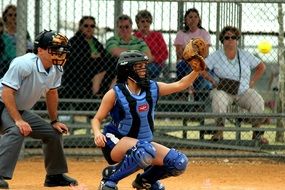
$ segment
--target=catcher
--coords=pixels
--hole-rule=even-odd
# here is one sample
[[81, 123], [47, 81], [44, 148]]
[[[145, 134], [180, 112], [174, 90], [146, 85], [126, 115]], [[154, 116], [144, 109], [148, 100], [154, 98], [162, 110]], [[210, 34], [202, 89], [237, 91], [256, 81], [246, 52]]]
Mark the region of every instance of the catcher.
[[[147, 78], [147, 70], [148, 58], [142, 53], [138, 51], [128, 51], [121, 53], [117, 66], [117, 84], [104, 95], [100, 106], [92, 121], [92, 126], [94, 134], [94, 141], [97, 146], [101, 147], [104, 157], [111, 166], [107, 167], [103, 170], [103, 178], [100, 184], [99, 190], [118, 190], [117, 183], [122, 179], [141, 169], [144, 169], [143, 173], [138, 174], [132, 185], [136, 190], [164, 190], [165, 188], [158, 180], [174, 176], [179, 176], [186, 170], [188, 162], [186, 155], [179, 151], [165, 146], [153, 141], [154, 117], [154, 112], [159, 96], [164, 96], [184, 90], [195, 81], [201, 71], [205, 68], [202, 56], [193, 48], [189, 48], [185, 54], [189, 60], [189, 64], [193, 64], [194, 70], [189, 74], [177, 82], [170, 83], [156, 82]], [[102, 133], [100, 129], [101, 122], [110, 114], [113, 120], [105, 126]], [[194, 56], [193, 60], [190, 56]]]

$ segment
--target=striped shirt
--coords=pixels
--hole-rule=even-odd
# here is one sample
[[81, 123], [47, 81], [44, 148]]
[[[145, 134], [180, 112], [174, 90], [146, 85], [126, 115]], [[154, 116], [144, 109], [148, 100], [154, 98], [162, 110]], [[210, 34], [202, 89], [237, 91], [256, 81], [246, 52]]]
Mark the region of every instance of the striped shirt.
[[106, 43], [106, 48], [109, 53], [111, 53], [112, 49], [120, 47], [121, 48], [125, 48], [129, 50], [137, 50], [143, 52], [149, 51], [149, 49], [145, 42], [143, 40], [136, 38], [138, 37], [132, 36], [130, 41], [128, 43], [124, 41], [118, 36], [117, 35], [108, 39]]

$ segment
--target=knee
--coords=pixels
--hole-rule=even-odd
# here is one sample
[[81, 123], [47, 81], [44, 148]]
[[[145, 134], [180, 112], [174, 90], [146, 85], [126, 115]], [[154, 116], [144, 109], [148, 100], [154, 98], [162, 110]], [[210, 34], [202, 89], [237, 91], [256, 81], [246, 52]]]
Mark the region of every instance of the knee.
[[55, 143], [53, 144], [61, 143], [62, 141], [62, 135], [55, 130], [54, 131], [49, 133], [46, 137], [42, 138], [43, 143], [47, 144], [47, 143], [51, 144]]
[[188, 163], [188, 159], [186, 155], [174, 149], [171, 149], [168, 153], [164, 159], [164, 166], [165, 168], [171, 176], [178, 176], [182, 174], [186, 170]]
[[264, 111], [264, 99], [259, 95], [253, 100], [255, 101], [250, 102], [250, 106], [251, 106], [249, 110], [252, 113], [263, 113]]
[[213, 112], [219, 113], [223, 113], [227, 112], [227, 109], [229, 102], [227, 98], [227, 94], [221, 90], [213, 89], [215, 90], [212, 90], [211, 94], [212, 102], [212, 106]]
[[13, 138], [13, 142], [20, 142], [22, 141], [23, 143], [24, 137], [20, 132], [19, 128], [15, 126], [13, 126], [8, 128], [7, 128], [4, 133], [5, 133], [5, 136], [9, 136], [12, 140]]
[[138, 141], [135, 147], [133, 148], [135, 149], [133, 153], [136, 161], [141, 168], [145, 168], [150, 165], [152, 164], [152, 162], [156, 155], [156, 150], [152, 144], [148, 142], [144, 141]]

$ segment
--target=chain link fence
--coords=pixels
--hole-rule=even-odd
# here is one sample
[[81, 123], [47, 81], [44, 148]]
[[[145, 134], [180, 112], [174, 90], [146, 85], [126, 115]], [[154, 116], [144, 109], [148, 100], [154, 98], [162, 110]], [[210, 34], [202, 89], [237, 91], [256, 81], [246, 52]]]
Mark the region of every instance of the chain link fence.
[[[186, 21], [186, 12], [190, 9], [195, 8], [201, 21], [201, 26], [209, 36], [208, 43], [210, 44], [208, 62], [211, 76], [218, 84], [222, 77], [228, 76], [240, 81], [239, 93], [244, 94], [249, 87], [251, 78], [258, 69], [257, 65], [260, 61], [266, 64], [265, 71], [252, 87], [258, 95], [252, 99], [250, 95], [242, 102], [240, 96], [231, 95], [224, 98], [224, 93], [213, 96], [217, 86], [201, 76], [193, 85], [183, 92], [160, 98], [156, 111], [155, 123], [156, 127], [155, 136], [156, 140], [168, 146], [184, 150], [188, 155], [212, 157], [220, 156], [245, 157], [274, 157], [283, 158], [285, 146], [284, 141], [284, 75], [285, 71], [284, 52], [284, 15], [285, 5], [283, 1], [232, 1], [155, 1], [91, 0], [53, 1], [31, 0], [24, 1], [18, 0], [0, 0], [2, 14], [1, 53], [1, 78], [7, 69], [11, 60], [17, 55], [21, 55], [32, 49], [32, 43], [36, 35], [44, 29], [51, 29], [67, 35], [71, 43], [71, 53], [65, 68], [62, 85], [59, 91], [61, 99], [59, 107], [59, 119], [67, 123], [71, 129], [69, 134], [65, 136], [64, 144], [67, 154], [74, 155], [91, 155], [100, 154], [99, 150], [95, 148], [90, 125], [90, 121], [98, 109], [102, 96], [114, 84], [116, 63], [118, 56], [117, 48], [130, 49], [136, 49], [147, 52], [151, 52], [152, 63], [149, 69], [149, 78], [164, 82], [174, 82], [181, 76], [177, 67], [180, 61], [179, 48], [183, 47], [183, 43], [177, 39], [179, 32], [185, 35], [183, 39], [187, 41], [190, 31], [185, 30], [186, 23], [195, 21]], [[224, 50], [221, 41], [236, 41], [226, 37], [237, 36], [238, 47], [250, 53], [229, 59], [217, 56], [211, 57], [218, 49]], [[41, 142], [27, 138], [25, 145], [27, 154], [35, 154], [40, 153]], [[44, 100], [34, 106], [34, 111], [48, 119]], [[241, 32], [239, 37], [234, 32], [224, 34], [223, 39], [219, 38], [223, 28], [230, 25], [237, 28]], [[257, 47], [260, 42], [265, 40], [270, 43], [265, 47], [271, 52], [263, 54]], [[151, 30], [157, 31], [154, 36], [155, 41], [143, 33], [148, 25]], [[264, 144], [253, 135], [263, 135], [270, 143]], [[215, 66], [226, 61], [229, 66], [224, 64], [221, 69]], [[125, 35], [136, 36], [139, 40], [133, 37], [122, 40]], [[219, 138], [213, 139], [216, 133], [220, 134]], [[126, 17], [117, 18], [123, 14], [130, 17]], [[189, 20], [196, 18], [194, 13]], [[131, 44], [125, 41], [131, 39]], [[148, 11], [137, 14], [142, 10]]]

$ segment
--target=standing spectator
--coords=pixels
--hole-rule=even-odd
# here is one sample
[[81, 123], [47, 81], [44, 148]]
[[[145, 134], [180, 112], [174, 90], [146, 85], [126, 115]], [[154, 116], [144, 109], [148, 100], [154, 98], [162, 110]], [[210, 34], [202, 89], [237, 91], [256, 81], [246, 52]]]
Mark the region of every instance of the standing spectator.
[[[241, 35], [240, 31], [235, 27], [231, 26], [225, 26], [222, 30], [219, 36], [219, 41], [223, 44], [223, 48], [214, 52], [206, 58], [206, 63], [209, 70], [213, 70], [214, 74], [219, 78], [218, 82], [212, 77], [205, 72], [202, 74], [218, 88], [213, 89], [211, 93], [212, 99], [212, 111], [215, 113], [226, 113], [228, 106], [235, 102], [236, 102], [238, 106], [247, 110], [251, 113], [264, 113], [264, 101], [261, 95], [255, 90], [253, 88], [256, 83], [264, 73], [266, 66], [261, 60], [250, 53], [244, 50], [238, 48], [238, 40], [240, 39]], [[268, 140], [264, 137], [262, 132], [254, 131], [252, 138], [258, 140], [264, 144], [268, 144]], [[214, 133], [212, 140], [219, 140], [223, 139], [223, 131], [219, 130]], [[252, 119], [252, 126], [258, 128], [259, 128], [262, 122], [260, 119]], [[224, 127], [224, 119], [216, 119], [217, 126]], [[256, 70], [251, 77], [251, 70], [255, 69]]]
[[[12, 59], [16, 57], [16, 43], [17, 39], [16, 32], [16, 26], [17, 15], [16, 10], [17, 12], [17, 8], [15, 5], [9, 4], [11, 5], [6, 6], [2, 14], [2, 16], [4, 23], [5, 28], [4, 33], [6, 35], [4, 43], [5, 43], [5, 52], [4, 56], [6, 61], [9, 63]], [[33, 49], [33, 45], [30, 38], [28, 31], [26, 36], [27, 40], [27, 51], [31, 51]]]
[[5, 57], [5, 43], [4, 43], [6, 36], [4, 33], [4, 24], [2, 18], [0, 18], [0, 77], [1, 79], [7, 70], [9, 66], [10, 65], [6, 62]]
[[163, 37], [161, 33], [157, 31], [154, 31], [150, 30], [150, 24], [151, 26], [153, 20], [150, 12], [146, 10], [143, 10], [138, 12], [136, 16], [136, 23], [139, 31], [135, 31], [134, 34], [137, 37], [144, 40], [150, 49], [151, 53], [153, 57], [153, 62], [149, 63], [148, 68], [148, 72], [150, 79], [154, 79], [158, 78], [162, 70], [165, 66], [165, 62], [168, 57], [168, 51], [167, 46]]
[[[201, 19], [198, 11], [196, 8], [192, 8], [187, 10], [184, 16], [184, 26], [182, 30], [179, 30], [177, 34], [174, 43], [175, 48], [176, 46], [177, 66], [176, 64], [177, 74], [177, 79], [179, 80], [180, 79], [184, 76], [192, 71], [191, 67], [182, 59], [182, 54], [184, 49], [186, 45], [192, 38], [196, 38], [199, 37], [204, 39], [208, 45], [209, 46], [211, 46], [210, 36], [209, 32], [205, 30], [202, 26]], [[207, 99], [209, 95], [209, 91], [212, 87], [210, 83], [201, 76], [200, 75], [193, 85], [193, 88], [190, 89], [190, 93], [192, 93], [194, 98], [194, 101], [204, 101]], [[194, 111], [204, 111], [205, 108], [198, 105], [199, 106], [195, 106]]]
[[[152, 55], [149, 48], [144, 41], [132, 35], [133, 29], [132, 31], [132, 27], [133, 23], [131, 18], [127, 15], [121, 15], [117, 18], [116, 23], [116, 32], [115, 36], [112, 37], [107, 40], [106, 44], [106, 48], [109, 53], [117, 60], [122, 52], [129, 50], [138, 50], [142, 52], [149, 57], [151, 63], [153, 61], [152, 56]], [[111, 76], [112, 83], [111, 85], [112, 87], [115, 81], [115, 74], [116, 60], [113, 64], [112, 68], [113, 68], [108, 74], [108, 76]]]
[[[97, 147], [101, 147], [105, 158], [109, 164], [115, 164], [104, 169], [103, 176], [99, 189], [102, 190], [117, 190], [117, 183], [122, 179], [141, 169], [144, 169], [143, 173], [138, 174], [132, 185], [135, 189], [163, 190], [166, 188], [158, 181], [161, 179], [179, 176], [186, 170], [188, 162], [186, 155], [181, 152], [153, 141], [154, 121], [155, 110], [159, 97], [171, 94], [185, 89], [195, 81], [199, 74], [199, 71], [193, 71], [177, 82], [170, 83], [156, 82], [147, 78], [147, 69], [148, 59], [142, 52], [136, 51], [126, 51], [121, 54], [118, 61], [117, 74], [117, 84], [105, 94], [98, 110], [92, 121], [92, 127], [94, 134], [94, 141]], [[103, 134], [100, 129], [101, 122], [110, 114], [113, 120], [104, 127]]]
[[65, 98], [91, 98], [99, 92], [102, 80], [105, 75], [109, 65], [111, 61], [106, 51], [103, 46], [94, 35], [94, 30], [96, 26], [95, 18], [91, 16], [83, 16], [79, 22], [78, 30], [75, 34], [70, 40], [71, 47], [70, 50], [70, 56], [65, 68], [64, 81], [64, 87], [61, 91]]
[[[24, 141], [25, 137], [31, 137], [37, 139], [41, 139], [43, 143], [44, 160], [46, 172], [47, 172], [44, 185], [48, 187], [77, 185], [77, 181], [63, 174], [68, 172], [67, 164], [63, 149], [62, 134], [68, 132], [67, 126], [57, 120], [58, 115], [57, 111], [58, 99], [58, 95], [57, 88], [60, 86], [62, 74], [62, 67], [66, 60], [68, 52], [68, 40], [64, 35], [51, 31], [45, 30], [36, 37], [34, 53], [28, 53], [13, 60], [7, 72], [1, 80], [0, 89], [1, 94], [0, 103], [0, 132], [2, 135], [0, 139], [0, 189], [8, 189], [9, 187], [5, 179], [11, 179], [15, 168], [22, 145]], [[50, 123], [34, 113], [29, 111], [44, 93], [50, 121]]]

